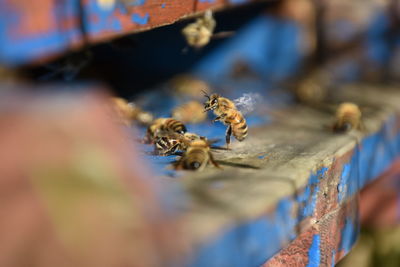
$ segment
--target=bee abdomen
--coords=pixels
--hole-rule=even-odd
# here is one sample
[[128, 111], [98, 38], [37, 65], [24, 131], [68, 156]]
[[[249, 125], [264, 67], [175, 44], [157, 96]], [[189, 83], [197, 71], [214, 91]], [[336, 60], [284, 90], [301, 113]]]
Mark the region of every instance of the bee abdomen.
[[247, 136], [248, 132], [248, 127], [246, 121], [242, 115], [240, 114], [238, 114], [236, 115], [241, 117], [233, 123], [231, 125], [232, 129], [232, 133], [237, 140], [239, 141], [243, 141]]
[[185, 125], [181, 122], [177, 120], [170, 118], [172, 119], [169, 119], [162, 125], [161, 130], [166, 131], [170, 131], [182, 134], [186, 132], [187, 131]]

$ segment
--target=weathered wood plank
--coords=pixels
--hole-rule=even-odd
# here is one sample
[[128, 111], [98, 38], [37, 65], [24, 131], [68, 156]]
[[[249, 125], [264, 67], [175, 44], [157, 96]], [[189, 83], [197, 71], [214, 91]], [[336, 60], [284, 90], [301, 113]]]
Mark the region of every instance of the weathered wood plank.
[[[329, 266], [343, 257], [350, 250], [357, 236], [358, 222], [358, 208], [345, 208], [357, 199], [358, 193], [367, 183], [383, 172], [400, 153], [400, 110], [397, 104], [400, 100], [400, 92], [394, 89], [353, 86], [339, 91], [340, 98], [354, 101], [363, 107], [367, 132], [340, 135], [331, 133], [326, 127], [332, 123], [332, 113], [305, 107], [294, 107], [282, 112], [280, 121], [269, 126], [250, 130], [249, 138], [246, 142], [234, 144], [232, 151], [215, 152], [216, 157], [224, 167], [223, 172], [209, 167], [204, 173], [186, 173], [180, 180], [185, 186], [192, 201], [187, 209], [187, 231], [198, 249], [193, 260], [193, 266], [217, 266], [222, 262], [230, 266], [253, 266], [261, 264], [295, 240], [288, 249], [283, 251], [265, 266], [281, 266], [277, 262], [293, 262], [292, 246], [303, 245], [302, 257], [315, 252], [321, 266]], [[306, 256], [296, 266], [306, 266], [311, 258]], [[312, 242], [314, 237], [318, 239], [318, 246]], [[335, 255], [327, 255], [326, 252], [333, 250]], [[224, 245], [229, 252], [223, 252]]]

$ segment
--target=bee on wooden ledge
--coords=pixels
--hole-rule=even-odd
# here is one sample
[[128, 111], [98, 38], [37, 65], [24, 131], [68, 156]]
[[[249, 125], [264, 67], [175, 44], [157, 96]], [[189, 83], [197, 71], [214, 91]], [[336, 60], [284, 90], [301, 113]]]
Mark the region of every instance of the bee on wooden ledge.
[[332, 131], [339, 133], [344, 132], [348, 132], [354, 129], [357, 130], [364, 130], [365, 128], [362, 122], [362, 113], [360, 109], [356, 104], [348, 102], [347, 102], [340, 104], [337, 109], [335, 117], [335, 121], [332, 127]]
[[205, 138], [202, 138], [191, 141], [188, 145], [186, 150], [180, 159], [173, 165], [176, 170], [186, 169], [187, 170], [193, 170], [202, 171], [206, 167], [208, 163], [212, 163], [216, 168], [221, 168], [214, 158], [210, 150], [210, 144]]

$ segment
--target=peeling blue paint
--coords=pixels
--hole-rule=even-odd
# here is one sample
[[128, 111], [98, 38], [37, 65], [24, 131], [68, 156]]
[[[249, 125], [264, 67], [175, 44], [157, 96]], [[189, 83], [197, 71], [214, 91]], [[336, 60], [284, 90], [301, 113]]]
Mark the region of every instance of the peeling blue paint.
[[160, 6], [163, 8], [167, 7], [166, 6], [166, 3], [164, 3]]
[[195, 267], [201, 267], [205, 266], [210, 267], [231, 266], [229, 267], [257, 266], [261, 265], [281, 249], [282, 245], [287, 244], [295, 237], [294, 229], [295, 221], [290, 216], [294, 204], [288, 200], [283, 200], [278, 204], [276, 212], [271, 215], [262, 217], [253, 221], [234, 226], [230, 229], [205, 245], [200, 247], [191, 260], [188, 266]]
[[[108, 10], [101, 8], [99, 4], [95, 1], [90, 1], [86, 6], [88, 14], [85, 20], [86, 27], [89, 33], [94, 35], [106, 31], [112, 30], [117, 32], [122, 30], [122, 24], [117, 18], [113, 16], [113, 10]], [[97, 20], [92, 21], [87, 19], [92, 16], [97, 16]]]
[[319, 267], [320, 265], [321, 258], [320, 243], [320, 238], [319, 234], [314, 234], [316, 235], [313, 235], [312, 243], [309, 249], [308, 253], [308, 257], [309, 263], [308, 261], [307, 267]]
[[204, 3], [213, 3], [216, 1], [214, 0], [199, 0], [199, 2]]
[[338, 191], [338, 201], [341, 202], [343, 201], [347, 192], [348, 185], [349, 179], [350, 181], [351, 167], [352, 167], [350, 163], [348, 163], [343, 165], [343, 169], [341, 174], [340, 181], [337, 187]]
[[315, 173], [311, 174], [308, 183], [303, 192], [299, 193], [297, 197], [297, 201], [299, 204], [299, 213], [298, 222], [300, 222], [307, 217], [311, 216], [314, 214], [319, 191], [319, 187], [318, 184], [320, 179], [323, 179], [328, 169], [328, 168], [324, 167], [320, 169]]
[[127, 4], [125, 5], [130, 6], [140, 6], [145, 4], [146, 2], [146, 0], [133, 0], [135, 1], [131, 1]]
[[364, 138], [359, 146], [356, 147], [352, 156], [348, 163], [344, 164], [339, 182], [337, 186], [338, 192], [338, 201], [343, 202], [354, 195], [363, 187], [373, 179], [377, 177], [388, 168], [391, 164], [400, 154], [400, 149], [399, 145], [400, 139], [400, 133], [396, 132], [396, 122], [394, 118], [389, 118], [378, 132]]
[[144, 14], [146, 15], [141, 16], [140, 14], [134, 13], [131, 18], [133, 22], [138, 23], [136, 24], [144, 25], [148, 23], [149, 17], [150, 17], [148, 13]]

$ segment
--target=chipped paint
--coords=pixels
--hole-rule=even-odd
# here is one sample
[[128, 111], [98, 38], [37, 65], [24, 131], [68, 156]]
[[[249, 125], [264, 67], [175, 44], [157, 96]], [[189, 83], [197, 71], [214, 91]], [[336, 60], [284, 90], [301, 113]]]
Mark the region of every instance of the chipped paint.
[[307, 265], [307, 267], [318, 267], [320, 264], [321, 259], [320, 242], [320, 236], [321, 235], [317, 234], [313, 236], [312, 243], [309, 249], [308, 255], [308, 259], [309, 261]]
[[150, 17], [148, 13], [144, 14], [146, 15], [141, 16], [140, 14], [134, 13], [133, 15], [132, 13], [131, 20], [134, 22], [138, 24], [143, 25], [147, 24], [149, 20], [149, 16]]
[[125, 1], [125, 2], [127, 6], [140, 6], [145, 4], [146, 2], [146, 0], [136, 0], [132, 1], [128, 2], [130, 3], [126, 3], [128, 1]]
[[315, 210], [318, 198], [319, 190], [320, 189], [318, 185], [320, 179], [323, 179], [325, 175], [329, 168], [323, 167], [310, 175], [309, 181], [303, 192], [299, 193], [297, 197], [297, 201], [300, 205], [300, 209], [298, 221], [300, 222], [307, 217], [312, 216], [315, 212]]

